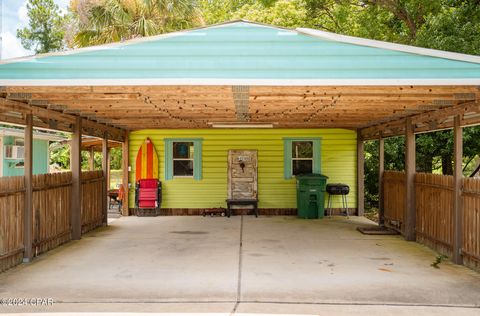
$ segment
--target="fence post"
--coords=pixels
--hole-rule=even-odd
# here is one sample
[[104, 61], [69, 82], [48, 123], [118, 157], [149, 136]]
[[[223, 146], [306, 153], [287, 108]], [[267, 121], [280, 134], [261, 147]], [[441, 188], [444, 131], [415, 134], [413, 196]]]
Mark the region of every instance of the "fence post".
[[364, 142], [361, 136], [359, 131], [357, 131], [357, 202], [358, 216], [364, 216]]
[[24, 214], [24, 233], [23, 237], [24, 251], [23, 262], [30, 262], [33, 258], [33, 181], [33, 118], [32, 114], [26, 114], [26, 125], [24, 131], [24, 181], [25, 191]]
[[379, 142], [379, 177], [378, 181], [379, 189], [379, 224], [380, 226], [384, 226], [385, 222], [384, 213], [384, 189], [383, 185], [384, 165], [384, 138], [380, 137]]
[[460, 124], [461, 117], [458, 114], [454, 119], [454, 174], [453, 172], [454, 180], [454, 196], [453, 201], [454, 223], [453, 246], [453, 262], [456, 264], [463, 264], [462, 250], [463, 226], [462, 220], [463, 216], [462, 193], [462, 180], [463, 176], [462, 171], [463, 145], [463, 136], [462, 134], [463, 130]]
[[415, 140], [414, 127], [410, 117], [407, 117], [406, 121], [405, 138], [405, 208], [406, 206], [405, 215], [405, 239], [408, 241], [416, 241], [416, 213], [415, 190], [415, 173], [416, 169], [415, 164]]
[[71, 160], [72, 182], [71, 212], [72, 239], [77, 240], [81, 238], [81, 232], [82, 226], [81, 219], [82, 203], [83, 205], [82, 196], [81, 164], [81, 154], [82, 132], [82, 121], [81, 117], [77, 117], [74, 125], [71, 143]]
[[94, 171], [95, 170], [94, 165], [94, 156], [95, 150], [94, 152], [94, 147], [93, 145], [90, 149], [89, 158], [89, 167], [90, 171]]
[[103, 213], [102, 219], [105, 226], [108, 224], [108, 211], [109, 199], [108, 195], [109, 185], [109, 165], [108, 142], [108, 134], [106, 131], [102, 140], [102, 168], [104, 180], [102, 199]]
[[128, 136], [129, 138], [128, 130], [125, 134], [125, 140], [123, 144], [122, 145], [122, 159], [123, 167], [122, 165], [123, 173], [123, 181], [124, 194], [125, 192], [124, 198], [122, 202], [122, 215], [124, 216], [128, 216], [129, 214], [129, 140]]

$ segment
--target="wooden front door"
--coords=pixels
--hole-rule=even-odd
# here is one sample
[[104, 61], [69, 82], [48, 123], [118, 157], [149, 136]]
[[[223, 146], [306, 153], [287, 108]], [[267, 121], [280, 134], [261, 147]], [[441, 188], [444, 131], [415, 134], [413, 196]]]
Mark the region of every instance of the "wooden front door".
[[228, 199], [240, 200], [257, 199], [257, 150], [229, 150], [228, 157]]

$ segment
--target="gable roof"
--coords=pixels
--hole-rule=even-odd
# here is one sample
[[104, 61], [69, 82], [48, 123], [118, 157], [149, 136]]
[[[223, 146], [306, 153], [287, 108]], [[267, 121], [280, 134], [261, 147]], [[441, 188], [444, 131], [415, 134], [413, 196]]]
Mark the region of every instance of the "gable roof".
[[55, 85], [59, 86], [98, 85], [392, 85], [480, 85], [480, 57], [363, 39], [303, 28], [292, 30], [244, 21], [234, 21], [202, 28], [75, 50], [7, 61], [0, 63], [0, 86], [24, 85]]

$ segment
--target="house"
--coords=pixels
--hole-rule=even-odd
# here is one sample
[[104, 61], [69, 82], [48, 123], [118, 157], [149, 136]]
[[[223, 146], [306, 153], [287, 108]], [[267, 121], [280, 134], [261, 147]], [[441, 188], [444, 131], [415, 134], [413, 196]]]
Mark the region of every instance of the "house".
[[[349, 184], [349, 207], [361, 213], [363, 207], [362, 154], [363, 139], [381, 138], [405, 133], [405, 118], [435, 110], [444, 110], [470, 102], [477, 97], [480, 74], [480, 61], [479, 57], [356, 38], [310, 29], [287, 29], [245, 21], [234, 21], [207, 27], [66, 52], [9, 61], [0, 66], [0, 80], [8, 93], [6, 102], [21, 101], [23, 91], [31, 93], [30, 101], [49, 103], [49, 115], [80, 113], [84, 123], [92, 125], [91, 120], [118, 129], [108, 132], [91, 129], [82, 132], [109, 137], [128, 142], [125, 149], [129, 157], [123, 169], [128, 170], [129, 208], [135, 209], [135, 183], [142, 171], [137, 169], [137, 154], [145, 142], [153, 143], [155, 168], [139, 177], [157, 177], [162, 181], [163, 197], [161, 207], [168, 214], [198, 214], [202, 209], [223, 207], [231, 189], [242, 195], [241, 188], [258, 197], [260, 210], [265, 214], [296, 214], [296, 175], [300, 173], [321, 173], [329, 177], [327, 181]], [[258, 173], [255, 186], [229, 184], [229, 174], [246, 171], [240, 165], [253, 157]], [[423, 121], [415, 124], [415, 132], [452, 127], [453, 119], [432, 123]], [[250, 150], [249, 157], [236, 157], [236, 164], [228, 159], [231, 150]], [[470, 112], [464, 119], [473, 122], [478, 118]], [[128, 132], [128, 139], [119, 133], [118, 128]], [[340, 208], [340, 199], [335, 199], [333, 207]], [[58, 123], [56, 128], [72, 129]]]
[[[122, 142], [124, 176], [123, 183], [128, 189], [122, 215], [131, 215], [135, 207], [135, 185], [138, 179], [152, 178], [162, 180], [163, 193], [162, 210], [165, 215], [194, 215], [206, 208], [224, 207], [227, 199], [258, 198], [260, 214], [296, 214], [296, 175], [310, 172], [326, 174], [329, 182], [341, 182], [350, 185], [349, 207], [363, 215], [364, 141], [379, 139], [380, 224], [396, 224], [406, 240], [428, 240], [448, 248], [457, 264], [479, 259], [478, 218], [478, 183], [462, 178], [462, 127], [480, 124], [480, 57], [351, 37], [305, 28], [287, 29], [245, 21], [233, 21], [207, 27], [58, 53], [21, 58], [0, 63], [0, 121], [27, 126], [25, 134], [32, 138], [33, 127], [71, 132], [71, 172], [65, 175], [66, 179], [49, 179], [53, 187], [64, 187], [65, 197], [56, 194], [50, 202], [60, 207], [55, 214], [45, 211], [42, 219], [47, 223], [52, 215], [64, 224], [47, 236], [56, 236], [60, 243], [70, 239], [77, 240], [89, 228], [107, 224], [107, 205], [108, 141]], [[454, 176], [434, 184], [415, 170], [415, 134], [442, 129], [454, 129]], [[20, 183], [7, 183], [7, 195], [24, 192], [25, 204], [11, 209], [26, 214], [10, 227], [24, 226], [23, 235], [8, 249], [17, 261], [33, 259], [33, 181], [31, 172], [27, 172]], [[392, 176], [384, 171], [384, 138], [405, 135], [405, 170]], [[82, 134], [102, 138], [103, 170], [81, 174]], [[31, 167], [31, 151], [26, 149], [26, 166]], [[433, 195], [423, 187], [445, 190]], [[338, 198], [333, 207], [338, 209], [340, 205]], [[437, 216], [440, 206], [445, 215]], [[439, 195], [450, 200], [443, 203]]]
[[[0, 127], [0, 177], [5, 176], [24, 176], [24, 132], [22, 129], [6, 127]], [[55, 134], [38, 131], [33, 132], [33, 150], [35, 157], [33, 161], [33, 174], [43, 174], [49, 172], [49, 159], [50, 153], [49, 148], [50, 142], [64, 140], [64, 138]]]

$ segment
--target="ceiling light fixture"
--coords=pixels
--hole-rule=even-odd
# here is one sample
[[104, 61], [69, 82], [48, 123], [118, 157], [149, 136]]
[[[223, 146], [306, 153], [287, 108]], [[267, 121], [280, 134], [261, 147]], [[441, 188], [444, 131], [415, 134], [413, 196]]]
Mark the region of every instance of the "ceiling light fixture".
[[252, 124], [244, 123], [207, 123], [213, 128], [273, 128], [273, 124], [271, 123], [250, 123]]

